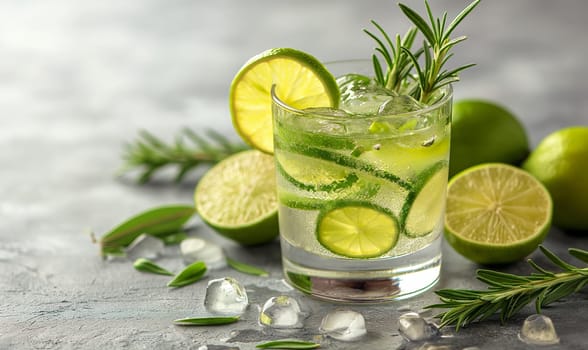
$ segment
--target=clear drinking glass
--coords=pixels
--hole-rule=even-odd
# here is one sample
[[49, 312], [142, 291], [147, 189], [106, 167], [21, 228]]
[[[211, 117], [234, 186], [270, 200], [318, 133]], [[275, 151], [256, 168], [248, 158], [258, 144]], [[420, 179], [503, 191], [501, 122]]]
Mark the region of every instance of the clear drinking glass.
[[[272, 89], [275, 158], [277, 171], [277, 189], [279, 200], [279, 220], [283, 267], [286, 279], [299, 290], [319, 298], [338, 301], [371, 302], [405, 298], [420, 293], [435, 284], [439, 277], [441, 262], [441, 246], [448, 170], [452, 93], [451, 86], [446, 86], [437, 93], [436, 101], [428, 106], [416, 104], [405, 96], [380, 96], [376, 93], [352, 103], [346, 107], [360, 110], [365, 105], [381, 105], [377, 113], [359, 115], [326, 108], [299, 110], [284, 103], [279, 97], [279, 86]], [[351, 73], [370, 75], [372, 71], [371, 61], [330, 62], [326, 66], [335, 77]]]

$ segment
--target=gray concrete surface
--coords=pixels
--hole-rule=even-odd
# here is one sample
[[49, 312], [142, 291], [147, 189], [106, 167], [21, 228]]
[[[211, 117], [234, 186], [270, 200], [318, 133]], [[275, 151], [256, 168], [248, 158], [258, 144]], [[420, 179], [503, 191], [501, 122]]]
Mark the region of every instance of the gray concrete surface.
[[[221, 0], [213, 1], [163, 0], [97, 1], [57, 0], [53, 1], [5, 0], [0, 3], [0, 349], [204, 349], [253, 349], [258, 341], [288, 336], [313, 337], [323, 314], [341, 306], [312, 300], [286, 288], [281, 281], [278, 243], [245, 249], [219, 237], [201, 225], [195, 233], [220, 242], [234, 258], [266, 267], [271, 273], [269, 279], [251, 277], [227, 269], [215, 272], [208, 277], [233, 276], [247, 284], [252, 304], [241, 322], [227, 327], [187, 328], [173, 326], [171, 320], [200, 312], [205, 282], [177, 290], [168, 290], [165, 278], [135, 272], [129, 262], [103, 262], [88, 236], [88, 228], [100, 234], [131, 215], [156, 205], [191, 202], [196, 173], [177, 186], [169, 183], [169, 173], [142, 187], [113, 175], [121, 165], [122, 144], [135, 138], [139, 129], [147, 129], [168, 140], [185, 125], [199, 131], [211, 127], [234, 139], [227, 104], [228, 88], [234, 74], [249, 57], [270, 47], [290, 46], [309, 52], [323, 60], [368, 57], [374, 44], [361, 30], [374, 18], [391, 31], [404, 31], [407, 25], [392, 1], [377, 0], [355, 1], [328, 0], [318, 1]], [[459, 48], [455, 64], [475, 62], [479, 65], [461, 75], [463, 80], [455, 88], [456, 98], [480, 97], [502, 102], [522, 119], [533, 146], [550, 132], [569, 125], [588, 124], [588, 46], [586, 42], [588, 1], [497, 0], [483, 2], [458, 30], [471, 38]], [[395, 349], [403, 346], [397, 330], [399, 309], [418, 309], [437, 300], [430, 291], [419, 298], [377, 306], [349, 306], [365, 314], [370, 335], [359, 343], [324, 342], [327, 349]], [[534, 311], [529, 307], [504, 326], [493, 320], [471, 326], [443, 340], [453, 350], [475, 345], [481, 349], [532, 349], [516, 338], [523, 319]], [[271, 333], [258, 327], [256, 320], [259, 304], [279, 292], [297, 296], [312, 313], [304, 330], [295, 334]], [[559, 346], [545, 348], [586, 349], [585, 327], [588, 320], [588, 294], [585, 290], [544, 310], [554, 321], [562, 342]], [[443, 278], [436, 288], [480, 287], [473, 277], [476, 267], [446, 247]], [[588, 248], [588, 240], [552, 229], [545, 245], [563, 255], [567, 247]], [[433, 8], [455, 14], [467, 1], [433, 1]], [[176, 270], [182, 265], [172, 248], [161, 264]], [[525, 263], [504, 268], [510, 272], [530, 273]], [[422, 10], [422, 1], [406, 2]]]

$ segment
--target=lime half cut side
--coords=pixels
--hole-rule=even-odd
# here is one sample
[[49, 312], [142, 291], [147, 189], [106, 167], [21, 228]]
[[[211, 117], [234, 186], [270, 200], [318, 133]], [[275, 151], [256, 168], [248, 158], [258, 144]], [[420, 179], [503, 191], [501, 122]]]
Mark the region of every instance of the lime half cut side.
[[273, 157], [256, 150], [243, 151], [225, 159], [210, 169], [200, 180], [195, 190], [195, 206], [203, 221], [221, 234], [240, 243], [247, 245], [264, 243], [273, 240], [278, 234], [278, 223], [277, 214], [278, 202], [276, 193], [275, 168]]
[[337, 107], [339, 99], [339, 91], [335, 79], [325, 67], [314, 57], [306, 53], [290, 48], [274, 48], [258, 54], [245, 63], [233, 80], [230, 89], [230, 108], [234, 127], [243, 139], [251, 146], [266, 153], [273, 153], [273, 140], [271, 87], [276, 84], [276, 92], [278, 97], [287, 104], [298, 109], [303, 109], [313, 107]]
[[405, 234], [410, 237], [419, 237], [424, 236], [432, 232], [439, 223], [445, 207], [445, 196], [448, 178], [448, 166], [446, 161], [442, 161], [437, 163], [422, 173], [420, 179], [415, 186], [415, 190], [409, 194], [402, 210], [403, 226]]
[[371, 258], [380, 256], [392, 249], [398, 240], [399, 230], [397, 221], [393, 214], [385, 209], [365, 202], [335, 202], [337, 203], [319, 214], [316, 232], [317, 238], [321, 245], [333, 253], [350, 258]]
[[449, 183], [445, 224], [445, 234], [448, 241], [456, 251], [473, 261], [484, 264], [497, 264], [508, 263], [523, 259], [537, 248], [549, 230], [552, 214], [552, 199], [542, 184], [529, 174], [522, 170], [512, 166], [500, 163], [491, 163], [472, 167], [456, 175]]

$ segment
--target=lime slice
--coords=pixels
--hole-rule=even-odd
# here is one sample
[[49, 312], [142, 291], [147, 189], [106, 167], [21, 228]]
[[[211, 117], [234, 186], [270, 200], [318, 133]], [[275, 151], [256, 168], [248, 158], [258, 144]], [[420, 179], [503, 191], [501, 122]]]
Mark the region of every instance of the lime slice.
[[513, 262], [522, 259], [535, 250], [543, 240], [549, 229], [552, 215], [552, 199], [542, 184], [529, 174], [520, 169], [502, 163], [492, 163], [472, 167], [456, 175], [449, 183], [445, 222], [446, 238], [456, 251], [473, 261], [484, 264], [496, 264]]
[[358, 180], [358, 176], [350, 170], [330, 162], [293, 153], [285, 152], [279, 152], [276, 156], [277, 163], [276, 166], [278, 171], [285, 179], [298, 188], [308, 191], [315, 192], [320, 191], [331, 192], [346, 188], [351, 186]]
[[272, 240], [278, 235], [277, 204], [275, 173], [275, 169], [273, 157], [255, 150], [249, 150], [240, 152], [225, 159], [214, 166], [200, 179], [195, 191], [195, 206], [203, 221], [219, 233], [242, 244], [248, 245], [264, 243]]
[[317, 240], [328, 250], [336, 254], [351, 258], [370, 258], [379, 256], [387, 252], [394, 247], [398, 239], [399, 231], [397, 221], [392, 213], [385, 209], [365, 202], [338, 202], [335, 206], [320, 213], [316, 230]]
[[415, 186], [415, 190], [409, 194], [404, 206], [402, 210], [403, 224], [405, 234], [411, 237], [418, 237], [426, 235], [432, 232], [439, 222], [445, 206], [445, 195], [448, 177], [448, 167], [447, 162], [441, 161], [422, 173], [419, 181]]
[[275, 83], [277, 96], [284, 102], [291, 106], [300, 109], [312, 107], [336, 107], [339, 100], [339, 92], [335, 79], [317, 59], [306, 53], [289, 48], [274, 48], [261, 53], [247, 61], [235, 77], [230, 87], [230, 106], [234, 127], [245, 141], [253, 147], [267, 153], [273, 153], [273, 139], [271, 93], [271, 88]]

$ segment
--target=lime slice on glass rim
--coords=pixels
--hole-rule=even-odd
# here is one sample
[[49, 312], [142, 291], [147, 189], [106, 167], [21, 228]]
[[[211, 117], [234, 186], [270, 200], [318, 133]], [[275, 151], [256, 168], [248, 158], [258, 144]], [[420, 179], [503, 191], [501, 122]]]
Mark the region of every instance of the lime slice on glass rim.
[[339, 90], [334, 77], [316, 58], [304, 52], [289, 48], [274, 48], [258, 54], [245, 63], [233, 80], [230, 89], [230, 109], [234, 127], [246, 143], [259, 150], [266, 153], [273, 153], [273, 138], [271, 92], [272, 85], [276, 84], [276, 93], [282, 101], [295, 108], [302, 109], [313, 107], [337, 107], [339, 99]]
[[446, 161], [442, 161], [435, 164], [420, 175], [419, 180], [414, 186], [414, 190], [409, 193], [404, 206], [401, 211], [401, 219], [404, 232], [408, 237], [420, 237], [431, 233], [439, 223], [442, 214], [445, 207], [445, 195], [448, 177], [448, 165]]
[[543, 185], [527, 172], [504, 163], [488, 163], [469, 168], [454, 176], [448, 184], [447, 205], [445, 220], [445, 235], [447, 240], [456, 251], [472, 261], [483, 264], [500, 264], [513, 262], [522, 259], [534, 251], [543, 240], [550, 228], [553, 207], [551, 197]]
[[373, 258], [384, 254], [396, 245], [399, 234], [398, 222], [392, 213], [386, 209], [366, 202], [342, 201], [337, 201], [320, 213], [317, 221], [316, 234], [318, 242], [328, 250], [335, 254], [350, 258]]
[[217, 164], [204, 174], [198, 183], [194, 196], [196, 209], [203, 221], [219, 233], [224, 236], [245, 245], [261, 244], [273, 240], [278, 234], [278, 224], [277, 213], [278, 203], [276, 194], [275, 167], [273, 157], [256, 150], [246, 150], [230, 156]]

